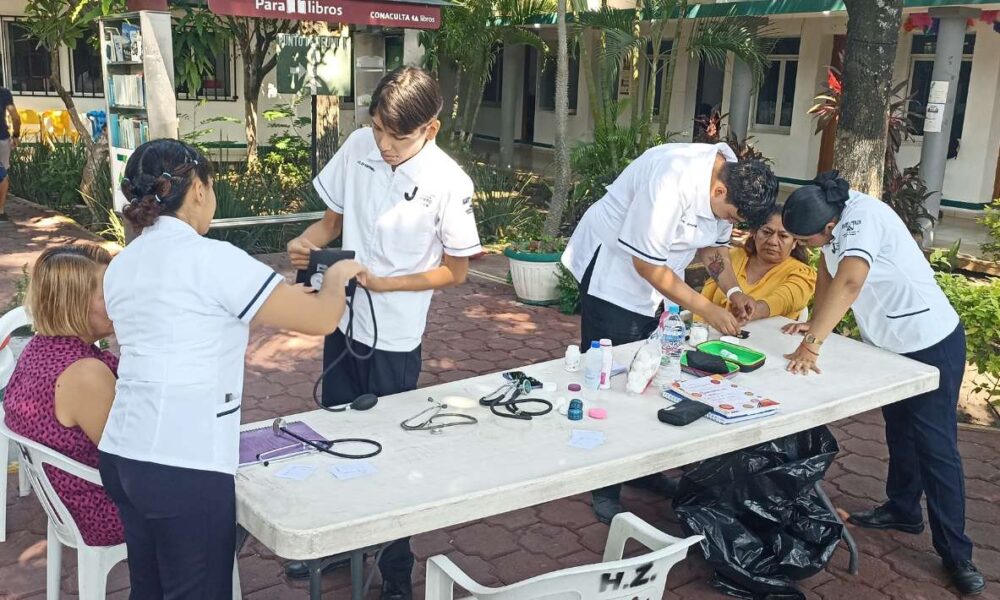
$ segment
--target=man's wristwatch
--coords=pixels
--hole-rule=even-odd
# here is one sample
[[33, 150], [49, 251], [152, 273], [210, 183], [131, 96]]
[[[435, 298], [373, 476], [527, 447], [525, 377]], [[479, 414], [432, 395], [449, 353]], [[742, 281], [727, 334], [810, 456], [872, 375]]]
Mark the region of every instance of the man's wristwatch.
[[823, 340], [818, 339], [816, 336], [811, 333], [808, 333], [804, 336], [803, 343], [817, 346], [821, 346], [823, 344]]

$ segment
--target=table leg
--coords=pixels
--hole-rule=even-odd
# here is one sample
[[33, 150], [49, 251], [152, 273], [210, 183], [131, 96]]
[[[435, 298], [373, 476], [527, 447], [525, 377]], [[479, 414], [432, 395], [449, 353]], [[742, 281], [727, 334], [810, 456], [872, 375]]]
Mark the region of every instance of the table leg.
[[848, 546], [849, 554], [849, 573], [856, 576], [859, 572], [859, 551], [855, 540], [846, 525], [841, 519], [831, 501], [823, 489], [820, 481], [817, 481], [814, 486], [815, 491], [820, 500], [824, 505], [833, 515], [838, 522], [843, 526], [842, 533], [842, 538]]
[[352, 600], [364, 600], [363, 596], [365, 583], [364, 580], [364, 553], [360, 550], [351, 552], [350, 564], [351, 578], [351, 596]]
[[310, 575], [309, 594], [310, 600], [320, 600], [322, 595], [322, 575], [323, 559], [314, 559], [306, 561]]

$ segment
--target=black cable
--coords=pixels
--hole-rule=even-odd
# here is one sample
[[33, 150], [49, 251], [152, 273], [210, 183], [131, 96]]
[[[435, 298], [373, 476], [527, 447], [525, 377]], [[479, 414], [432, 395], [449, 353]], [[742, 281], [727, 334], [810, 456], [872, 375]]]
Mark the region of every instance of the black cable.
[[[349, 292], [345, 301], [348, 312], [348, 321], [344, 331], [345, 341], [345, 348], [339, 355], [324, 368], [314, 385], [313, 392], [314, 403], [320, 408], [330, 412], [342, 412], [347, 410], [349, 405], [325, 406], [319, 394], [319, 389], [326, 375], [349, 354], [357, 360], [367, 360], [373, 356], [378, 340], [378, 329], [376, 316], [374, 310], [371, 292], [361, 284], [353, 283], [349, 286]], [[354, 308], [355, 294], [358, 287], [364, 290], [367, 297], [373, 328], [373, 340], [369, 351], [365, 354], [354, 350], [353, 346], [355, 342], [353, 337], [354, 317]]]

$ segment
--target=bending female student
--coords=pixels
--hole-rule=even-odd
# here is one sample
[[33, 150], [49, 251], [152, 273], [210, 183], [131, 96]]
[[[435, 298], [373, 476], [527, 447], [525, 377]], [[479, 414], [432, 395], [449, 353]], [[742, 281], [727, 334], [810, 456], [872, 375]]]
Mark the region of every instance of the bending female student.
[[345, 283], [364, 269], [352, 260], [338, 263], [327, 272], [322, 289], [314, 295], [287, 284], [272, 269], [228, 243], [204, 238], [217, 206], [209, 162], [192, 147], [176, 140], [160, 139], [141, 145], [128, 160], [121, 189], [129, 202], [123, 214], [141, 233], [109, 265], [104, 282], [105, 300], [121, 351], [115, 397], [100, 443], [100, 472], [106, 489], [118, 507], [125, 530], [133, 599], [161, 598], [218, 600], [231, 597], [236, 531], [234, 476], [238, 461], [238, 434], [246, 347], [251, 322], [317, 335], [333, 333], [345, 308]]
[[965, 490], [962, 463], [957, 444], [957, 401], [965, 369], [966, 344], [964, 330], [958, 316], [935, 281], [932, 270], [906, 226], [889, 206], [873, 197], [849, 189], [848, 183], [831, 171], [795, 191], [784, 204], [783, 225], [796, 239], [810, 247], [822, 247], [813, 317], [808, 323], [787, 325], [784, 332], [806, 334], [796, 351], [788, 355], [788, 370], [795, 373], [818, 372], [822, 344], [850, 307], [853, 311], [864, 339], [873, 345], [939, 368], [941, 384], [937, 390], [882, 407], [890, 459], [886, 489], [888, 502], [871, 510], [851, 515], [850, 521], [861, 527], [898, 530], [916, 535], [924, 530], [920, 496], [926, 496], [933, 543], [957, 589], [964, 594], [979, 594], [985, 587], [984, 578], [972, 562], [972, 543], [965, 533]]

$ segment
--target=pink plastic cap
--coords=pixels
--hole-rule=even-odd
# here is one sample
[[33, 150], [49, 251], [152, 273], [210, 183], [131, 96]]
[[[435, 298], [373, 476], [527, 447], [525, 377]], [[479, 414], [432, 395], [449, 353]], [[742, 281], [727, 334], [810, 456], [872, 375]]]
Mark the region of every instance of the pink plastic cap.
[[580, 384], [572, 383], [567, 386], [567, 390], [575, 392], [581, 391], [582, 388], [581, 388]]
[[601, 408], [592, 408], [588, 410], [588, 416], [594, 419], [602, 420], [607, 417], [607, 413], [605, 409]]

